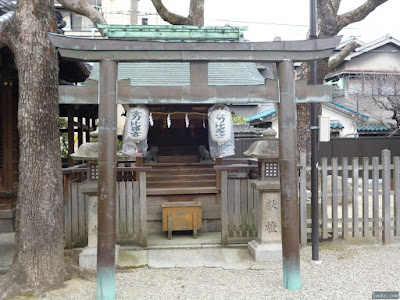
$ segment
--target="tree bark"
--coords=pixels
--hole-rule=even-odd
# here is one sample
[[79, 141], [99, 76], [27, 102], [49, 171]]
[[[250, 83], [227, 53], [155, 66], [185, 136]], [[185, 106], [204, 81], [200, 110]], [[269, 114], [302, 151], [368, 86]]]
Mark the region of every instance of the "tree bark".
[[93, 22], [97, 28], [97, 24], [105, 24], [107, 23], [105, 19], [101, 13], [95, 9], [86, 0], [59, 0], [58, 2], [63, 5], [64, 8], [69, 11], [78, 13], [87, 17]]
[[2, 39], [13, 52], [18, 71], [19, 87], [18, 122], [20, 158], [19, 165], [19, 183], [16, 222], [15, 251], [13, 263], [8, 274], [2, 278], [0, 286], [0, 296], [4, 297], [11, 291], [7, 288], [11, 282], [26, 287], [36, 288], [58, 284], [64, 280], [63, 209], [61, 163], [59, 140], [58, 73], [58, 58], [56, 50], [50, 43], [47, 37], [47, 32], [56, 30], [54, 2], [42, 0], [19, 1], [16, 15], [9, 23], [5, 24]]

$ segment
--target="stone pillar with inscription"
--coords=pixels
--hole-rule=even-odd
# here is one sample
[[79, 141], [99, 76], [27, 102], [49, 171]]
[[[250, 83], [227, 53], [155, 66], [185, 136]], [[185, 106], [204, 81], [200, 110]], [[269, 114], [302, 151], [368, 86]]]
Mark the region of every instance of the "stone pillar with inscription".
[[[75, 160], [83, 160], [87, 162], [87, 182], [81, 186], [81, 192], [84, 194], [89, 196], [88, 203], [88, 246], [83, 249], [79, 256], [79, 266], [87, 269], [96, 270], [97, 266], [97, 252], [98, 230], [98, 183], [97, 178], [98, 170], [97, 166], [98, 160], [98, 154], [99, 150], [97, 140], [98, 136], [98, 132], [96, 131], [90, 133], [90, 142], [82, 144], [75, 153], [70, 156]], [[117, 244], [116, 249], [116, 264], [118, 260], [118, 252], [119, 248]]]
[[279, 177], [279, 144], [276, 138], [276, 133], [273, 129], [268, 129], [263, 132], [263, 139], [259, 141], [254, 142], [244, 154], [251, 157], [259, 159], [260, 179], [251, 182], [251, 186], [258, 194], [258, 208], [256, 217], [257, 231], [257, 238], [248, 244], [249, 252], [256, 261], [265, 261], [282, 260], [281, 218], [280, 184]]

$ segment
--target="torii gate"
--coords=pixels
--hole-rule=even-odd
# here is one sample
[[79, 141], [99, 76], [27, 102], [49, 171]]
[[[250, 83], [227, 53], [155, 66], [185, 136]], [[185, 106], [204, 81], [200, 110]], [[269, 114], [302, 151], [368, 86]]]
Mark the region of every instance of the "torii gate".
[[[200, 103], [265, 102], [276, 102], [279, 107], [279, 158], [281, 199], [283, 274], [283, 286], [288, 289], [301, 289], [298, 219], [298, 193], [296, 181], [297, 165], [297, 146], [296, 102], [315, 102], [330, 101], [329, 86], [296, 86], [294, 78], [293, 63], [328, 58], [339, 43], [342, 37], [297, 41], [267, 42], [241, 42], [219, 43], [214, 42], [192, 43], [158, 42], [145, 42], [129, 40], [94, 39], [71, 38], [49, 33], [50, 40], [64, 58], [92, 62], [100, 62], [100, 83], [97, 97], [95, 87], [87, 87], [95, 93], [89, 94], [85, 102], [99, 103], [99, 112], [98, 211], [97, 299], [115, 299], [115, 250], [116, 230], [115, 226], [116, 158], [117, 119], [116, 104], [133, 104], [132, 99], [141, 99], [141, 103], [168, 104], [179, 99], [184, 103], [196, 104]], [[186, 87], [118, 87], [117, 78], [118, 62], [190, 62], [191, 85]], [[238, 86], [234, 87], [208, 86], [208, 62], [277, 62], [278, 82], [268, 83], [264, 86]], [[78, 99], [63, 98], [63, 91], [60, 86], [61, 103], [77, 103]]]

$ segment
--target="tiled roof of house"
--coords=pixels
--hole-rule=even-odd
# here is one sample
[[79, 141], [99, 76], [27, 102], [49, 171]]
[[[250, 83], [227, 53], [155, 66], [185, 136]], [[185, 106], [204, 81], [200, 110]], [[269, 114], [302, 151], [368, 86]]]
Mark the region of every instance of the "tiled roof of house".
[[345, 59], [347, 60], [352, 59], [352, 58], [357, 56], [362, 55], [362, 54], [380, 47], [387, 44], [392, 43], [398, 46], [400, 46], [400, 41], [396, 39], [392, 36], [389, 34], [386, 35], [380, 38], [362, 46], [358, 48]]
[[361, 123], [357, 125], [357, 131], [360, 132], [385, 132], [390, 130], [391, 129], [382, 124], [378, 123]]
[[[118, 80], [129, 79], [132, 86], [186, 86], [190, 85], [190, 63], [184, 62], [167, 62], [163, 63], [120, 63], [118, 67]], [[258, 71], [254, 63], [236, 63], [222, 62], [220, 63], [209, 63], [208, 72], [209, 70], [209, 85], [261, 85], [265, 84], [265, 80]], [[95, 62], [89, 79], [95, 80], [99, 80], [99, 64]]]
[[[247, 122], [250, 122], [256, 120], [265, 118], [274, 114], [275, 114], [275, 108], [271, 108], [267, 110], [256, 114], [248, 118], [247, 117]], [[328, 102], [336, 106], [346, 110], [353, 113], [357, 113], [357, 112], [345, 106], [335, 102]], [[359, 113], [358, 114], [359, 115], [367, 119], [369, 119], [369, 117], [363, 114]], [[339, 125], [343, 126], [342, 124]]]
[[343, 124], [339, 121], [331, 121], [330, 124], [330, 128], [333, 129], [342, 129], [344, 128]]
[[360, 113], [354, 110], [343, 105], [336, 102], [331, 101], [330, 103], [344, 109], [348, 111], [359, 115], [365, 118], [369, 119], [370, 117]]
[[248, 120], [245, 121], [250, 122], [256, 120], [260, 120], [267, 117], [272, 115], [276, 112], [274, 107], [271, 108], [267, 110], [256, 114], [246, 119]]

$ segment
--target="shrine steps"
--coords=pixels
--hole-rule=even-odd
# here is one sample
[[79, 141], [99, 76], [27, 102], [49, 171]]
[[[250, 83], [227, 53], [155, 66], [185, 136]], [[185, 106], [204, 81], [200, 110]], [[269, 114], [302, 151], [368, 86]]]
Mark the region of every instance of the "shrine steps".
[[143, 165], [152, 167], [152, 171], [148, 172], [146, 177], [147, 179], [147, 195], [175, 195], [208, 194], [215, 194], [219, 192], [216, 186], [216, 173], [213, 167], [215, 162], [198, 162], [198, 155], [180, 155], [176, 156], [161, 156], [157, 157], [157, 163], [146, 163]]

